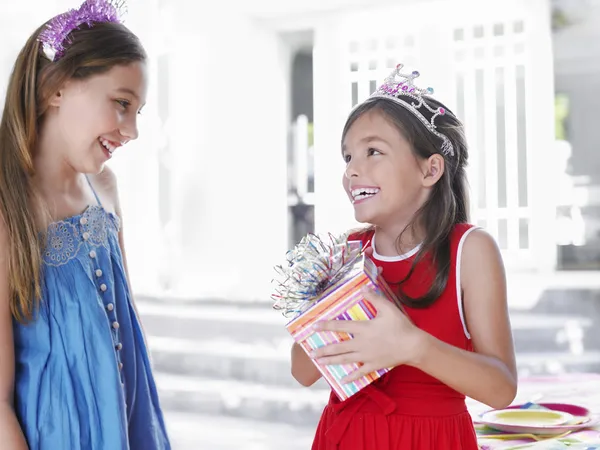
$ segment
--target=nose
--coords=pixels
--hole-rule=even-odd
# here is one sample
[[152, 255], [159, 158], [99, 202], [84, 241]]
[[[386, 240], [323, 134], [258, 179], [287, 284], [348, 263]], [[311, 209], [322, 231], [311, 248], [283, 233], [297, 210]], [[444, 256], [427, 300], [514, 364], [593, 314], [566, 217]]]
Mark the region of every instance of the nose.
[[351, 179], [353, 177], [357, 177], [358, 175], [358, 166], [357, 161], [354, 159], [347, 163], [346, 168], [344, 174], [347, 179]]
[[136, 116], [123, 122], [118, 132], [124, 137], [126, 141], [136, 140], [139, 136], [139, 132], [137, 124], [137, 114]]

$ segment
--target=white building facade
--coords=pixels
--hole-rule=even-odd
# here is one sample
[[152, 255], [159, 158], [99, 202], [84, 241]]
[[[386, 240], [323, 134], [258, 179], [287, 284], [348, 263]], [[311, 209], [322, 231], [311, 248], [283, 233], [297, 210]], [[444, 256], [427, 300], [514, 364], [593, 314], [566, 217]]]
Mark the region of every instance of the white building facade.
[[[523, 271], [552, 271], [555, 264], [553, 182], [554, 172], [540, 170], [538, 162], [554, 144], [553, 69], [549, 0], [451, 0], [402, 1], [330, 0], [300, 2], [259, 1], [211, 3], [159, 0], [130, 0], [128, 25], [140, 35], [150, 54], [151, 89], [147, 108], [140, 122], [141, 136], [110, 163], [119, 176], [129, 263], [135, 292], [155, 295], [246, 300], [268, 299], [274, 264], [281, 263], [288, 248], [289, 234], [287, 157], [291, 124], [297, 119], [291, 115], [291, 61], [299, 45], [313, 48], [315, 194], [308, 201], [314, 204], [317, 232], [339, 232], [354, 226], [352, 210], [340, 185], [343, 168], [339, 150], [342, 126], [353, 104], [362, 101], [399, 61], [421, 72], [420, 82], [435, 87], [436, 95], [465, 121], [471, 148], [469, 169], [473, 221], [484, 226], [499, 240], [508, 269]], [[38, 8], [32, 27], [52, 13], [75, 5], [70, 1], [44, 2], [44, 15]], [[20, 46], [27, 34], [20, 28], [13, 33]], [[2, 58], [14, 57], [12, 46]]]

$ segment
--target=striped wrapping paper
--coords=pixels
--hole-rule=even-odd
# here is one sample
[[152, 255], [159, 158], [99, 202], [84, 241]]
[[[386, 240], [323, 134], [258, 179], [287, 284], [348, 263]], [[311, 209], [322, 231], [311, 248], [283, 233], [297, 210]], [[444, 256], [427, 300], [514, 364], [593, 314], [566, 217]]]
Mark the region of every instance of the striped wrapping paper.
[[[352, 338], [350, 334], [333, 332], [316, 332], [312, 330], [312, 326], [315, 322], [327, 320], [369, 320], [375, 317], [376, 312], [372, 305], [361, 296], [360, 292], [361, 288], [368, 287], [384, 294], [387, 298], [396, 303], [394, 295], [387, 284], [379, 274], [377, 268], [371, 259], [363, 255], [355, 264], [354, 268], [341, 280], [330, 287], [318, 297], [314, 305], [287, 324], [286, 328], [296, 342], [309, 354], [313, 350], [328, 344], [341, 342]], [[351, 364], [323, 366], [313, 360], [318, 369], [340, 399], [345, 400], [388, 372], [391, 368], [383, 369], [371, 373], [352, 383], [341, 384], [340, 379], [359, 368], [358, 364]]]

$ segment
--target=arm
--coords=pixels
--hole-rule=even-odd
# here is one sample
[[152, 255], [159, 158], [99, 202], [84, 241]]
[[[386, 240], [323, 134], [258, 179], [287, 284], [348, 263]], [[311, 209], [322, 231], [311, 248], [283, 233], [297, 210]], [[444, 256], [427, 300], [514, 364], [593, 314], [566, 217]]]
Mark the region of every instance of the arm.
[[488, 234], [478, 230], [472, 232], [465, 240], [461, 263], [461, 281], [465, 313], [475, 352], [471, 352], [454, 347], [441, 341], [418, 328], [389, 300], [368, 290], [363, 291], [364, 297], [374, 305], [378, 313], [374, 319], [367, 321], [327, 321], [316, 324], [316, 329], [351, 333], [355, 338], [341, 343], [330, 344], [315, 351], [312, 356], [322, 364], [344, 364], [362, 362], [362, 367], [346, 377], [343, 382], [353, 381], [377, 369], [405, 364], [416, 367], [465, 395], [495, 408], [502, 408], [510, 404], [516, 395], [517, 379], [512, 338], [507, 309], [505, 274], [499, 251], [494, 241]]
[[294, 342], [291, 352], [291, 372], [294, 378], [302, 385], [307, 387], [311, 386], [321, 378], [321, 374], [315, 365], [300, 345]]
[[[319, 380], [322, 376], [319, 370], [300, 345], [294, 342], [291, 352], [291, 371], [294, 378], [302, 385], [307, 387], [311, 386]], [[364, 234], [368, 232], [368, 229], [358, 228], [348, 231], [348, 241], [355, 240], [363, 240]], [[365, 254], [372, 255], [372, 247], [368, 247]], [[382, 269], [378, 269], [380, 274]]]
[[512, 336], [507, 307], [505, 274], [500, 253], [493, 239], [486, 233], [481, 230], [475, 230], [465, 239], [461, 264], [461, 279], [465, 315], [475, 352], [468, 352], [446, 344], [422, 332], [423, 350], [411, 364], [465, 395], [495, 408], [503, 408], [509, 405], [515, 398], [517, 386], [517, 375]]
[[7, 264], [7, 238], [4, 225], [0, 222], [0, 435], [2, 439], [2, 448], [6, 450], [27, 450], [27, 444], [15, 414], [13, 404], [15, 367], [12, 316], [9, 303], [8, 275]]

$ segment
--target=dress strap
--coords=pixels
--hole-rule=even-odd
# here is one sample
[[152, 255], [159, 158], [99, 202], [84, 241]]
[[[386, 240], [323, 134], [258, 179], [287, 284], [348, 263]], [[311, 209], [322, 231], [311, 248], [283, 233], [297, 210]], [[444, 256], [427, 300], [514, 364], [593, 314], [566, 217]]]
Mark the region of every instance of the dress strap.
[[458, 224], [455, 228], [456, 237], [454, 238], [452, 254], [455, 259], [454, 267], [455, 269], [455, 283], [457, 303], [459, 315], [463, 330], [465, 335], [468, 340], [472, 339], [467, 327], [462, 296], [461, 271], [462, 252], [464, 243], [467, 237], [471, 232], [480, 228], [479, 226], [468, 224]]
[[85, 175], [85, 177], [90, 188], [98, 204], [98, 206], [103, 206], [101, 201], [100, 200], [100, 199], [92, 185], [87, 175]]

